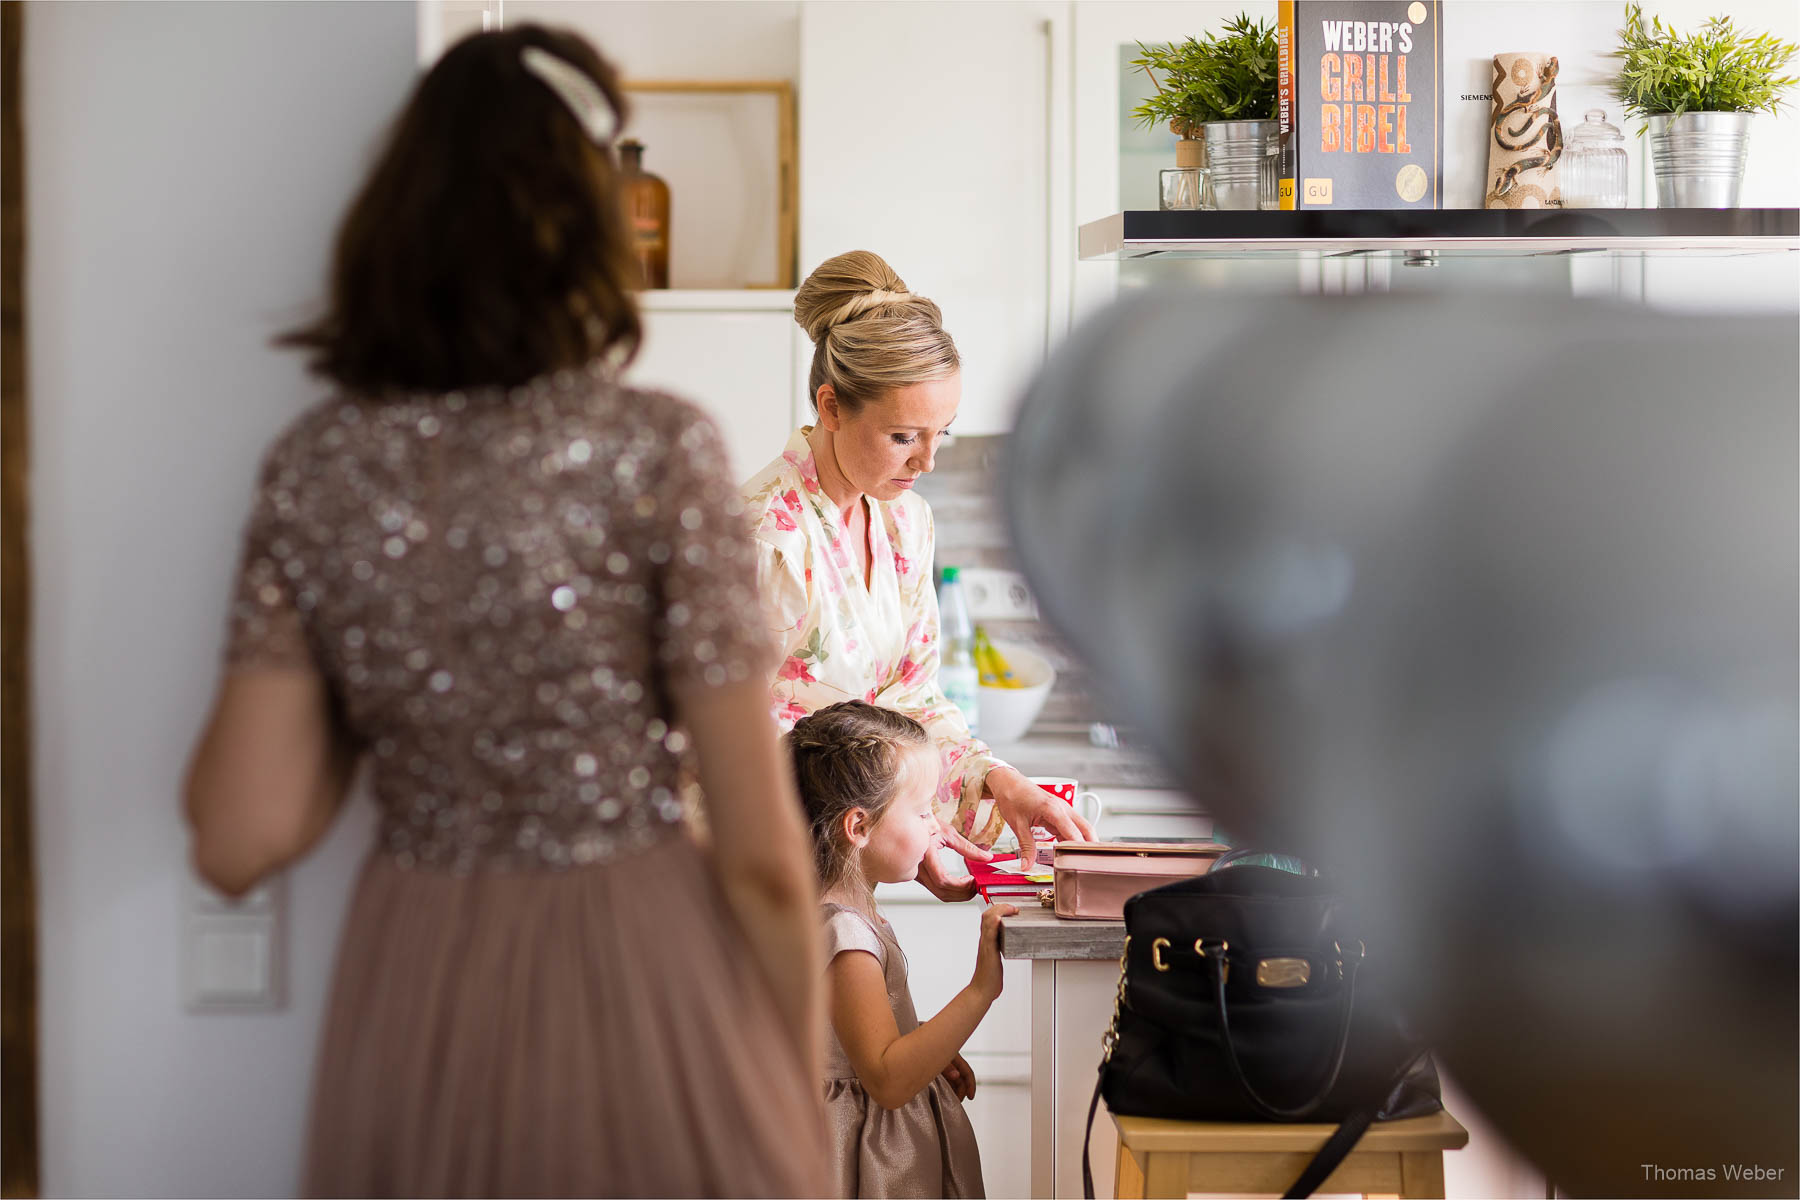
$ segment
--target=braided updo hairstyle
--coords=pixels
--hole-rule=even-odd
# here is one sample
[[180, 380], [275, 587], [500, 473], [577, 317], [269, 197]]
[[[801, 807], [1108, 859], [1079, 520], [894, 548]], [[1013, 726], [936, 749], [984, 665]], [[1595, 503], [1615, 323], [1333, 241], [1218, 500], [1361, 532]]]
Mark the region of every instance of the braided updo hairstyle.
[[872, 825], [880, 820], [897, 793], [902, 755], [907, 749], [929, 745], [927, 732], [917, 721], [899, 712], [860, 701], [846, 701], [823, 708], [797, 722], [784, 740], [792, 759], [797, 787], [809, 822], [821, 888], [828, 889], [850, 876], [855, 870], [854, 847], [844, 838], [842, 817], [857, 807], [866, 811]]
[[879, 255], [858, 249], [827, 260], [810, 274], [795, 295], [794, 317], [816, 346], [809, 375], [809, 398], [816, 408], [820, 385], [829, 383], [847, 414], [854, 415], [865, 403], [893, 389], [949, 377], [960, 369], [960, 358], [953, 339], [943, 327], [941, 311], [933, 301], [909, 291], [904, 282]]

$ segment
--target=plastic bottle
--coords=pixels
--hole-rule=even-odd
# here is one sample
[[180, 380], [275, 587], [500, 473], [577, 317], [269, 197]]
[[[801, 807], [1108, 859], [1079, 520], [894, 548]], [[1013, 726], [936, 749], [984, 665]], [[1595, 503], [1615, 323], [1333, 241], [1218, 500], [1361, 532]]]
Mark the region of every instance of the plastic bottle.
[[942, 580], [938, 596], [940, 619], [941, 652], [938, 675], [939, 683], [948, 700], [960, 709], [972, 733], [979, 730], [979, 674], [974, 655], [974, 628], [959, 579], [959, 568], [947, 565], [942, 571]]

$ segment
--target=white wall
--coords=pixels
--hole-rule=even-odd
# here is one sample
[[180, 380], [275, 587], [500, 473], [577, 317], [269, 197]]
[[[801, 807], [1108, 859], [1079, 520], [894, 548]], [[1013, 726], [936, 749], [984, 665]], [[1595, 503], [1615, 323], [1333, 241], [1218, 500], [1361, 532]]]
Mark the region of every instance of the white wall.
[[33, 508], [36, 817], [40, 919], [43, 1192], [49, 1195], [289, 1195], [295, 1190], [312, 1052], [345, 895], [369, 832], [367, 810], [357, 811], [288, 883], [290, 1005], [281, 1013], [191, 1017], [181, 1009], [178, 962], [185, 833], [178, 817], [179, 775], [215, 682], [230, 572], [260, 449], [316, 392], [294, 355], [269, 349], [267, 337], [321, 294], [329, 235], [378, 135], [414, 76], [416, 20], [412, 3], [29, 4], [24, 16]]

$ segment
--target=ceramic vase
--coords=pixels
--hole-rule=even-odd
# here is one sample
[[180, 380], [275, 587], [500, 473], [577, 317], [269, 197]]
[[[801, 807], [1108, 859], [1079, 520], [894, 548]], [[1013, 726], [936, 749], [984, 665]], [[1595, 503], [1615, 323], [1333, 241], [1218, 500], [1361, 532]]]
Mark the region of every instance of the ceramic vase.
[[1489, 209], [1559, 208], [1563, 205], [1557, 172], [1563, 141], [1556, 105], [1558, 61], [1555, 56], [1539, 52], [1511, 52], [1494, 56], [1487, 185], [1485, 207]]

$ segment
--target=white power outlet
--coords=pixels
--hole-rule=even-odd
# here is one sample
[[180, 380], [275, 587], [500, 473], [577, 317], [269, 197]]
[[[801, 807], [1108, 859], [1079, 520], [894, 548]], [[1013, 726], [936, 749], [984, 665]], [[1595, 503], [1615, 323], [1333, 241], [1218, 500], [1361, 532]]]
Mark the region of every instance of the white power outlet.
[[959, 572], [972, 620], [1034, 620], [1038, 618], [1038, 608], [1023, 576], [1017, 572], [993, 568], [965, 567]]

